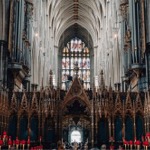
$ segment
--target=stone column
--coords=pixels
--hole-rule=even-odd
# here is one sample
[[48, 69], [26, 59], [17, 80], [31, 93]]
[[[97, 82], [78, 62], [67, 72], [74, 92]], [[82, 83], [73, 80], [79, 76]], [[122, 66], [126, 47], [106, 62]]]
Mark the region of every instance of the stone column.
[[125, 139], [126, 134], [125, 131], [125, 117], [123, 117], [123, 131], [124, 135], [123, 135]]
[[97, 139], [98, 131], [98, 115], [99, 114], [95, 113], [95, 141], [96, 145], [98, 141]]
[[22, 38], [21, 33], [21, 24], [22, 12], [23, 10], [21, 8], [22, 1], [18, 1], [17, 4], [18, 2], [17, 6], [18, 4], [17, 8], [18, 7], [16, 12], [17, 16], [16, 20], [17, 20], [16, 24], [17, 28], [16, 28], [18, 36], [17, 34], [16, 45], [17, 57], [16, 55], [17, 59], [16, 57], [18, 63], [19, 61], [20, 63], [20, 55], [21, 51], [20, 46]]
[[144, 119], [144, 123], [145, 133], [147, 132], [147, 117], [145, 115]]
[[98, 75], [98, 66], [99, 68], [98, 64], [98, 60], [97, 62], [98, 58], [97, 59], [98, 55], [98, 54], [97, 50], [98, 46], [95, 46], [94, 49], [94, 57], [95, 55], [94, 62], [94, 76]]
[[[38, 114], [38, 139], [41, 135], [41, 110]], [[40, 108], [39, 109], [40, 111]]]
[[[3, 63], [4, 51], [4, 46], [6, 45], [6, 41], [2, 40], [0, 40], [0, 90], [1, 88], [2, 83], [3, 85], [2, 81], [3, 83], [3, 77], [4, 73], [3, 68], [4, 70], [3, 66], [4, 67], [3, 65], [4, 61]], [[6, 49], [5, 50], [6, 52]]]
[[123, 136], [125, 139], [125, 102], [123, 100], [123, 113], [122, 117], [123, 127]]
[[135, 117], [135, 115], [133, 120], [134, 120], [133, 126], [134, 124], [133, 128], [134, 126], [134, 137], [136, 137], [136, 126]]
[[148, 123], [147, 132], [149, 132], [150, 130], [149, 131], [150, 127], [150, 122], [149, 124], [150, 119], [148, 115]]
[[114, 121], [114, 117], [113, 115], [112, 124], [112, 136], [114, 139], [115, 135], [115, 128]]
[[135, 7], [135, 1], [129, 1], [129, 3], [131, 7], [130, 6], [131, 20], [130, 25], [132, 29], [132, 35], [131, 33], [132, 38], [131, 36], [132, 40], [132, 44], [133, 42], [132, 47], [132, 55], [133, 63], [137, 63], [138, 59], [137, 61], [137, 50], [138, 52], [137, 46], [138, 48], [137, 43], [137, 33], [138, 35], [136, 25], [137, 21], [136, 23]]
[[91, 144], [93, 148], [94, 145], [94, 99], [93, 97], [92, 102], [91, 115]]
[[20, 136], [19, 134], [20, 130], [19, 132], [20, 128], [20, 115], [18, 113], [17, 124], [17, 136], [19, 137]]
[[31, 90], [33, 91], [37, 91], [37, 89], [38, 85], [36, 84], [31, 84]]
[[150, 16], [149, 18], [150, 10], [150, 1], [149, 0], [145, 0], [146, 9], [145, 13], [146, 11], [146, 16], [145, 14], [146, 18], [146, 31], [147, 29], [146, 34], [146, 39], [147, 37], [146, 42], [146, 43], [150, 43]]
[[[58, 57], [59, 51], [58, 46], [54, 46], [55, 52], [55, 66], [54, 67], [55, 71], [54, 69], [55, 79], [55, 85], [54, 85], [55, 87], [57, 82], [58, 83], [57, 79], [58, 81], [58, 78], [59, 75], [58, 68], [62, 66], [58, 66], [62, 64], [60, 63], [59, 65], [59, 55]], [[60, 78], [61, 80], [61, 76], [60, 74]], [[61, 62], [61, 61], [60, 60], [60, 62]]]
[[43, 114], [42, 112], [42, 132], [41, 130], [42, 133], [41, 134], [43, 138], [45, 138], [44, 135], [44, 126], [46, 119]]
[[17, 43], [20, 41], [16, 41], [19, 39], [17, 39], [18, 33], [18, 20], [19, 22], [18, 17], [19, 13], [18, 15], [19, 3], [21, 1], [16, 1], [14, 7], [14, 20], [13, 35], [13, 57], [15, 61], [19, 61], [17, 59]]
[[141, 36], [142, 43], [141, 46], [141, 51], [142, 49], [141, 56], [142, 60], [144, 57], [144, 56], [146, 49], [146, 39], [145, 34], [146, 36], [145, 29], [145, 22], [146, 24], [145, 19], [145, 7], [144, 9], [145, 5], [145, 0], [140, 0], [141, 12], [140, 11], [141, 17], [140, 24], [142, 25], [140, 25], [142, 33], [141, 31], [141, 35], [138, 36]]
[[111, 129], [112, 121], [111, 123], [111, 118], [112, 117], [108, 118], [109, 128], [109, 140], [111, 138], [112, 134], [111, 130], [112, 128]]
[[28, 126], [27, 124], [28, 128], [28, 136], [32, 136], [30, 134], [30, 123], [32, 118], [31, 117], [30, 112], [28, 112]]

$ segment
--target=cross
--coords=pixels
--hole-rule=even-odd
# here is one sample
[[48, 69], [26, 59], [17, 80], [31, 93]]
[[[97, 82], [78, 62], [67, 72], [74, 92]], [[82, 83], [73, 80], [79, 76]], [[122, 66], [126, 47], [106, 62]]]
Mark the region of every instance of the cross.
[[74, 65], [74, 71], [77, 77], [79, 69], [78, 64], [78, 62], [75, 62]]

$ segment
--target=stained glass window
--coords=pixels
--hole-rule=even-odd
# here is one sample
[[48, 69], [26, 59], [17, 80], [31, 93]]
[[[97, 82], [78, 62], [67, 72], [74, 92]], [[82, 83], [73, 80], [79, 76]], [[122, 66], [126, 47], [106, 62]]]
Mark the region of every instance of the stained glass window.
[[73, 77], [74, 73], [73, 68], [74, 70], [74, 64], [77, 63], [78, 63], [79, 70], [78, 74], [79, 78], [83, 81], [83, 85], [85, 89], [89, 89], [90, 87], [90, 52], [89, 48], [85, 46], [85, 43], [80, 40], [81, 39], [75, 38], [68, 42], [66, 47], [63, 48], [62, 53], [62, 85], [62, 89], [66, 89], [66, 82], [68, 81], [68, 77]]

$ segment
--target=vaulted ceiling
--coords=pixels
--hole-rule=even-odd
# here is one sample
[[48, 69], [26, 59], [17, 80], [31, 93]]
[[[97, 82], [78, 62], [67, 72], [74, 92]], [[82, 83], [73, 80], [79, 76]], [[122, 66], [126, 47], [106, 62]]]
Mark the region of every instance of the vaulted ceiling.
[[49, 23], [50, 21], [50, 27], [51, 27], [53, 31], [55, 36], [55, 40], [56, 40], [58, 45], [62, 45], [62, 43], [67, 43], [70, 38], [74, 37], [78, 37], [82, 39], [87, 45], [87, 43], [91, 46], [93, 45], [92, 40], [92, 38], [94, 42], [97, 38], [99, 32], [102, 25], [101, 24], [103, 18], [105, 14], [105, 6], [106, 0], [49, 0], [49, 12], [50, 18]]

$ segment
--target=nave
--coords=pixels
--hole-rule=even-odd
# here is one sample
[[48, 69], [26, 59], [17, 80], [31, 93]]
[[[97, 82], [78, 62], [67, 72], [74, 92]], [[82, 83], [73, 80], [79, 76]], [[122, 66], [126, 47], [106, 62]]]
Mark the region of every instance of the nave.
[[103, 149], [146, 149], [150, 149], [150, 46], [150, 0], [0, 0], [0, 149], [85, 149], [90, 149], [94, 148]]

